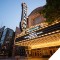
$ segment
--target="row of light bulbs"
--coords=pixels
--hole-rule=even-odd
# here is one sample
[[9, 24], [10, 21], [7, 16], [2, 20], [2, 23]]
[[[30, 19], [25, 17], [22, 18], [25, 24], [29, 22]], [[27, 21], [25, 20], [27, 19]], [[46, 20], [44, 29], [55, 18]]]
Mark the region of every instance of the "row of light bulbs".
[[[60, 30], [56, 30], [58, 31], [55, 31], [42, 35], [36, 37], [36, 38], [45, 36], [49, 35], [60, 32]], [[24, 41], [29, 40], [31, 39], [27, 39]], [[32, 37], [32, 39], [33, 39], [33, 38]]]
[[[36, 27], [40, 25], [39, 23], [38, 25], [34, 26], [32, 26], [28, 29], [25, 30], [25, 31], [18, 35], [17, 36], [16, 38], [20, 37], [24, 35], [28, 34], [30, 33], [25, 33], [26, 31], [30, 29]], [[34, 32], [41, 29], [54, 25], [60, 22], [60, 21], [58, 22], [56, 22], [50, 25], [43, 27], [40, 28], [36, 30], [31, 31]], [[54, 33], [53, 31], [52, 33]], [[48, 34], [50, 34], [49, 32]], [[45, 35], [47, 35], [46, 33]]]
[[[23, 44], [24, 42], [25, 41], [26, 42], [28, 40], [26, 40], [18, 42], [16, 42], [16, 45], [19, 45]], [[60, 30], [58, 30], [53, 32], [57, 33], [55, 32], [60, 32]], [[31, 41], [30, 39], [29, 41]], [[29, 43], [28, 42], [28, 44], [29, 44]], [[20, 43], [21, 43], [21, 44], [20, 44]]]

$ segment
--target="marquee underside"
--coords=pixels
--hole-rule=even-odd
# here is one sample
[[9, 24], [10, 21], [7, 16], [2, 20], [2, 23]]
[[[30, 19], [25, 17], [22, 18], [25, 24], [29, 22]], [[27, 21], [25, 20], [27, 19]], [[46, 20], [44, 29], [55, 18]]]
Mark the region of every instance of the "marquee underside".
[[59, 33], [51, 34], [53, 35], [48, 35], [43, 37], [39, 37], [35, 39], [31, 40], [27, 40], [16, 42], [15, 41], [15, 45], [22, 46], [27, 46], [31, 48], [32, 49], [42, 48], [46, 47], [59, 46], [60, 46], [60, 31]]

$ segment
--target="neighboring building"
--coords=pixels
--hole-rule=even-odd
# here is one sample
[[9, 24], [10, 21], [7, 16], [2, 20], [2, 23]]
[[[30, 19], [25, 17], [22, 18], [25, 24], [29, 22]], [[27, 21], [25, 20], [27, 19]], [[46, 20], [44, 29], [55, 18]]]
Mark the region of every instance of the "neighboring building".
[[[1, 40], [2, 49], [3, 55], [12, 56], [12, 52], [14, 41], [14, 31], [12, 29], [8, 28], [6, 28], [3, 33]], [[4, 51], [4, 52], [3, 53], [3, 51]]]
[[4, 25], [1, 29], [0, 27], [0, 54], [1, 52], [2, 46], [1, 45], [1, 41], [2, 35], [4, 31], [5, 26]]
[[20, 35], [21, 31], [19, 27], [16, 27], [15, 36], [16, 37], [19, 33]]
[[1, 38], [5, 27], [4, 25], [1, 29], [0, 27], [0, 40], [1, 42]]

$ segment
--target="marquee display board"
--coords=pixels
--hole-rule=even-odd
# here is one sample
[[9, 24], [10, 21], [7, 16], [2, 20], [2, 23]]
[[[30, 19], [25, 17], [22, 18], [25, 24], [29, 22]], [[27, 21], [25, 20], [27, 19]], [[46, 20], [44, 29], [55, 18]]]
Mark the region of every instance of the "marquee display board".
[[[28, 34], [25, 35], [20, 37], [16, 38], [16, 42], [28, 39], [33, 39], [38, 37], [39, 36], [43, 35], [42, 38], [44, 35], [45, 33], [47, 36], [47, 33], [53, 32], [59, 30], [60, 30], [60, 23], [53, 25], [40, 30], [38, 30], [33, 32], [31, 32], [37, 28], [38, 27], [32, 28], [29, 30], [25, 32], [27, 33], [28, 31]], [[50, 35], [51, 34], [49, 34], [49, 35]]]

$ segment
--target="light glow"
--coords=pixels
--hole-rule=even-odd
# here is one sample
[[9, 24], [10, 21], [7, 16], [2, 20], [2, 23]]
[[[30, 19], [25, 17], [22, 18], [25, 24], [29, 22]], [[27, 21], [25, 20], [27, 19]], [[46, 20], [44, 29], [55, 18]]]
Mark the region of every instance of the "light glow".
[[40, 48], [49, 47], [56, 46], [60, 45], [60, 41], [54, 41], [56, 42], [52, 42], [41, 44], [30, 46], [32, 50], [33, 49]]

